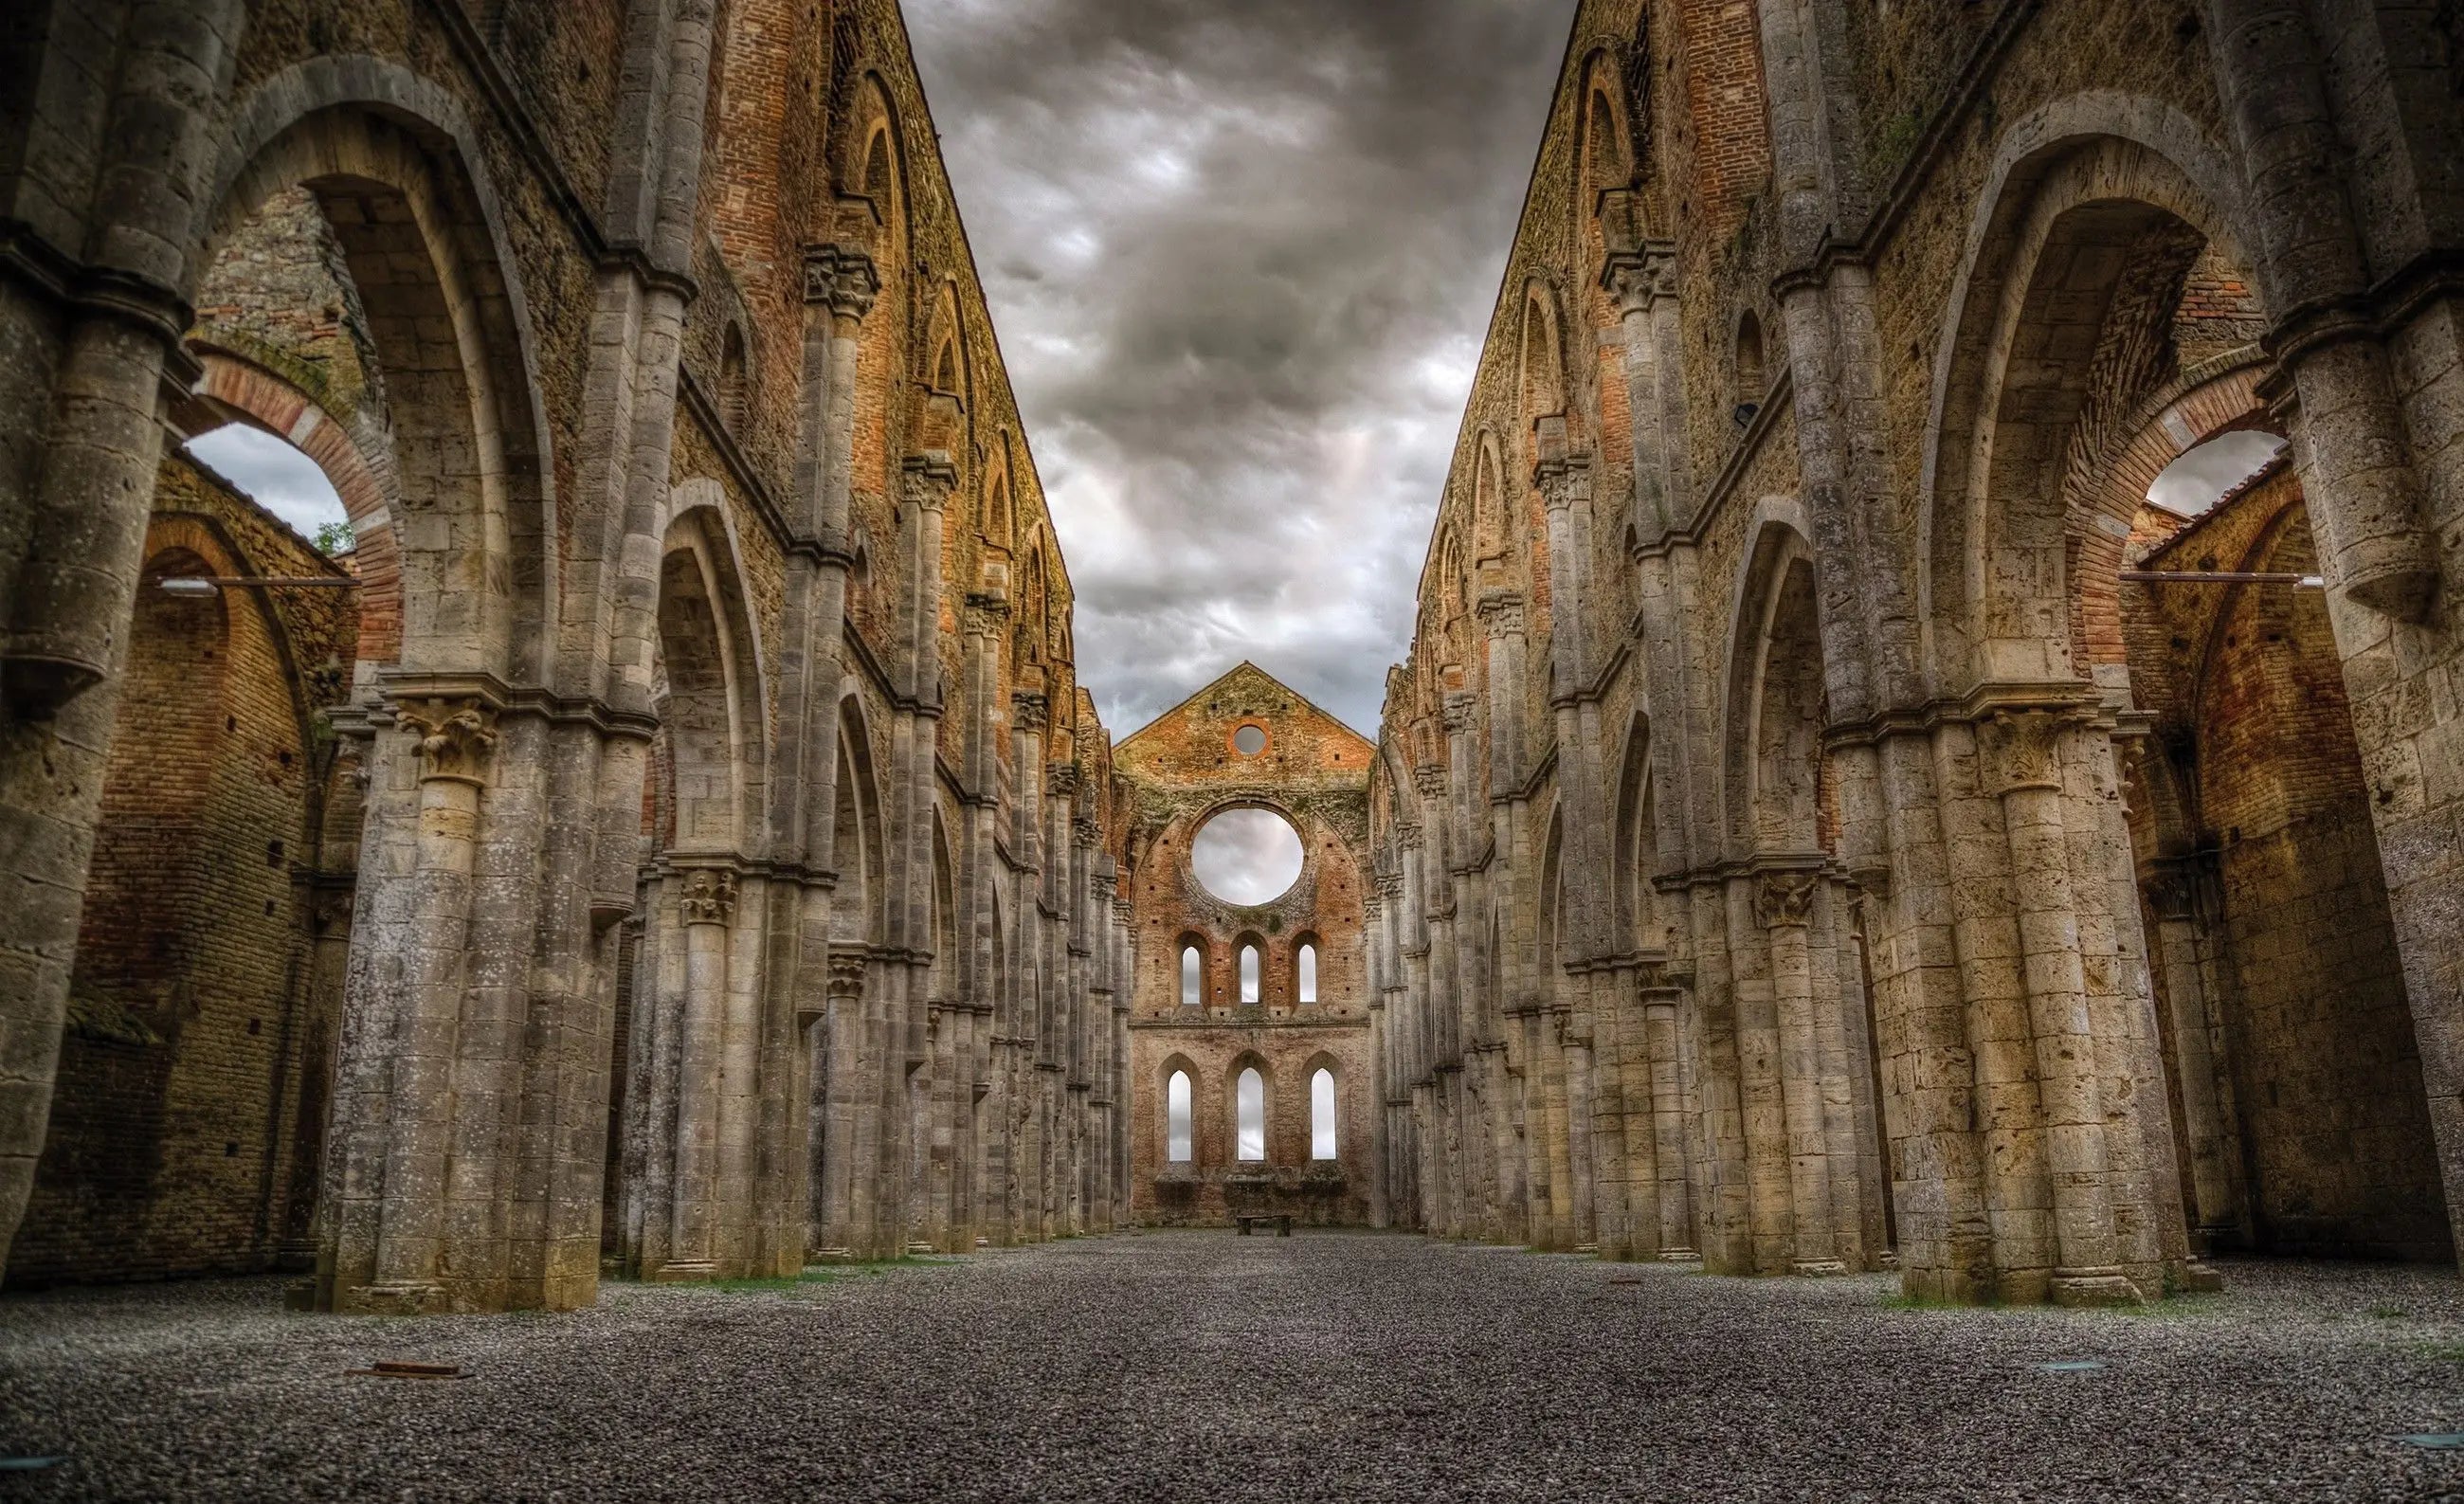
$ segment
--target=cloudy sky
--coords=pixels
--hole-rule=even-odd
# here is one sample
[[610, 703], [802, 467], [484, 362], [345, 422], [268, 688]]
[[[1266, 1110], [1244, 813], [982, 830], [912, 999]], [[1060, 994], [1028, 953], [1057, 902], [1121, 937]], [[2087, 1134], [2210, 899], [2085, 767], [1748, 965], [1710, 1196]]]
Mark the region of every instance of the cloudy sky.
[[1075, 586], [1080, 667], [1115, 736], [1125, 735], [1246, 656], [1367, 733], [1375, 729], [1385, 668], [1404, 653], [1419, 565], [1571, 22], [1574, 0], [905, 0], [914, 49]]

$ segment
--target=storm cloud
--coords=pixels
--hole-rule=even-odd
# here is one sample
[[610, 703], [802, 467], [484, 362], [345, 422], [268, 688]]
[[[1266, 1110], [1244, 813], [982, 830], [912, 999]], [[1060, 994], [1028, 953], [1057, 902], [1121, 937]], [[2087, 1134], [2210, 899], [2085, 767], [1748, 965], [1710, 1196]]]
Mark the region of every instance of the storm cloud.
[[913, 46], [1077, 593], [1078, 665], [1115, 735], [1126, 734], [1247, 656], [1364, 731], [1375, 727], [1385, 668], [1406, 651], [1418, 569], [1569, 30], [1574, 0], [907, 0]]

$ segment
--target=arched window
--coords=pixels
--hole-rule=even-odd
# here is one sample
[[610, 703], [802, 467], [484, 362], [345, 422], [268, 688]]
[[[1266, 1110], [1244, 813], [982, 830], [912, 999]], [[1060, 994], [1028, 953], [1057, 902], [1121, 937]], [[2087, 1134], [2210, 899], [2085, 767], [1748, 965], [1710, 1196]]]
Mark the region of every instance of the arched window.
[[1195, 943], [1183, 945], [1180, 957], [1180, 1001], [1183, 1006], [1196, 1006], [1203, 1003], [1203, 955]]
[[1174, 1163], [1187, 1163], [1193, 1160], [1192, 1084], [1187, 1072], [1174, 1071], [1167, 1081], [1166, 1110], [1167, 1161]]
[[1312, 1073], [1310, 1086], [1311, 1117], [1311, 1159], [1330, 1161], [1337, 1157], [1335, 1077], [1330, 1069], [1320, 1068]]
[[1243, 1004], [1257, 1004], [1260, 1000], [1261, 975], [1259, 949], [1253, 944], [1243, 944], [1240, 953], [1240, 1001]]
[[1318, 1001], [1317, 983], [1317, 946], [1312, 942], [1304, 942], [1297, 949], [1295, 963], [1295, 995], [1299, 1004], [1313, 1004]]
[[1243, 1069], [1238, 1079], [1236, 1095], [1237, 1159], [1243, 1161], [1262, 1161], [1265, 1159], [1265, 1091], [1262, 1074], [1254, 1067]]
[[1766, 392], [1767, 385], [1763, 336], [1758, 319], [1749, 311], [1741, 316], [1737, 333], [1735, 362], [1740, 403], [1758, 404]]
[[740, 434], [746, 427], [748, 415], [747, 355], [743, 333], [732, 321], [724, 330], [718, 379], [718, 404], [723, 423], [730, 431]]

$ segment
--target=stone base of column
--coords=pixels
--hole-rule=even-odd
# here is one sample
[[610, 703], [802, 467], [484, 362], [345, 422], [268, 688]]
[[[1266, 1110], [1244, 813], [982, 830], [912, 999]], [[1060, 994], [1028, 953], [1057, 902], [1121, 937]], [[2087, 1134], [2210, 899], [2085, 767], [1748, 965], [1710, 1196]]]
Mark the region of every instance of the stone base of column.
[[346, 1287], [339, 1293], [335, 1304], [336, 1315], [417, 1316], [442, 1313], [449, 1309], [449, 1295], [441, 1284], [423, 1283]]
[[903, 1250], [905, 1256], [925, 1256], [935, 1254], [939, 1250], [934, 1243], [920, 1240], [907, 1243]]
[[1794, 1261], [1791, 1267], [1791, 1274], [1802, 1277], [1828, 1277], [1847, 1274], [1848, 1269], [1844, 1262], [1837, 1259], [1807, 1259]]
[[1662, 1249], [1657, 1255], [1659, 1261], [1666, 1263], [1679, 1263], [1699, 1264], [1703, 1262], [1703, 1255], [1699, 1250], [1679, 1247]]
[[1573, 1253], [1580, 1254], [1597, 1255], [1600, 1250], [1599, 1245], [1595, 1243], [1577, 1243], [1573, 1250]]
[[822, 1265], [844, 1264], [857, 1262], [856, 1254], [850, 1248], [836, 1246], [815, 1250], [808, 1255], [807, 1264]]
[[2224, 1290], [2224, 1281], [2219, 1272], [2204, 1262], [2194, 1258], [2185, 1263], [2178, 1277], [2179, 1288], [2184, 1293], [2208, 1294]]
[[715, 1261], [696, 1260], [671, 1263], [662, 1266], [652, 1276], [652, 1283], [683, 1283], [708, 1281], [717, 1277], [717, 1267]]
[[2085, 1269], [2056, 1269], [2051, 1282], [2050, 1297], [2052, 1304], [2068, 1307], [2110, 1307], [2145, 1304], [2145, 1297], [2135, 1283], [2117, 1269], [2108, 1267]]

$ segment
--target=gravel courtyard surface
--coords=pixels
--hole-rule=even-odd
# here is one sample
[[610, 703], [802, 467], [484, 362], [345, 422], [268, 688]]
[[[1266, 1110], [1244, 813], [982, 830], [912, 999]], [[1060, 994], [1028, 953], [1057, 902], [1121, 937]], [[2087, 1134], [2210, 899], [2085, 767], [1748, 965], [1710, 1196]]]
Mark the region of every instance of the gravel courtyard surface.
[[[64, 1292], [0, 1299], [0, 1454], [64, 1453], [57, 1469], [0, 1474], [0, 1499], [2464, 1499], [2464, 1450], [2422, 1450], [2400, 1436], [2464, 1430], [2464, 1291], [2452, 1271], [2229, 1262], [2229, 1292], [2136, 1315], [1904, 1308], [1886, 1278], [1750, 1281], [1363, 1233], [1257, 1239], [1184, 1231], [1071, 1242], [770, 1289], [607, 1288], [596, 1310], [568, 1316], [341, 1320], [285, 1313], [271, 1279]], [[450, 1382], [345, 1377], [379, 1358], [461, 1363], [473, 1377]]]

